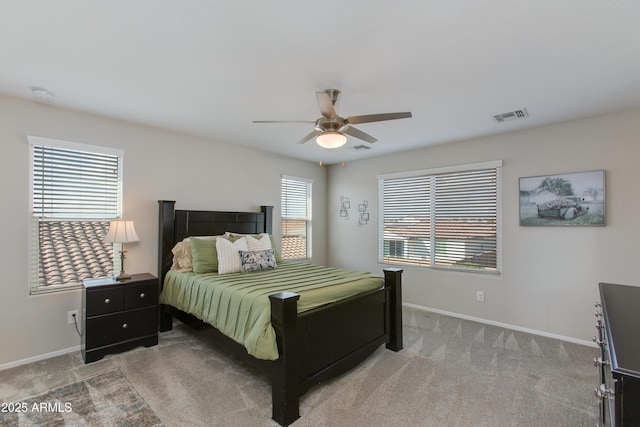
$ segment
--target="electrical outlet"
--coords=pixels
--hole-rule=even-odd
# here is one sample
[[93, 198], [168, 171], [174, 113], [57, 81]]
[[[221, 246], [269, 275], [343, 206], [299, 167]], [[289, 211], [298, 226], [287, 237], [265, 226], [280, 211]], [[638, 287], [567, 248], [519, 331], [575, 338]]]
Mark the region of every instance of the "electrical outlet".
[[[77, 310], [71, 310], [73, 311], [68, 311], [68, 316], [67, 318], [68, 324], [74, 324], [76, 321], [79, 322], [79, 311]], [[74, 315], [75, 317], [75, 322], [74, 319]]]
[[476, 296], [477, 301], [480, 302], [484, 302], [485, 300], [485, 298], [484, 291], [477, 291]]

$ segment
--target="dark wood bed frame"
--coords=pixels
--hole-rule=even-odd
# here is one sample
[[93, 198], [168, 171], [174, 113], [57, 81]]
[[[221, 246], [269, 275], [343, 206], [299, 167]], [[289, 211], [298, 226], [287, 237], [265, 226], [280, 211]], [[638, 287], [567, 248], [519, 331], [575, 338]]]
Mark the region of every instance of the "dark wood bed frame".
[[[243, 346], [211, 327], [216, 342], [251, 364], [270, 373], [272, 386], [272, 418], [282, 426], [289, 425], [299, 418], [299, 397], [315, 385], [347, 371], [358, 365], [383, 344], [390, 350], [399, 351], [403, 347], [402, 324], [401, 269], [389, 268], [384, 270], [385, 285], [382, 289], [365, 293], [298, 314], [297, 307], [298, 293], [284, 292], [270, 295], [271, 307], [271, 321], [276, 333], [279, 359], [275, 361], [260, 360], [249, 355]], [[159, 275], [161, 287], [172, 264], [173, 256], [171, 250], [176, 243], [189, 236], [218, 235], [228, 231], [246, 234], [272, 233], [272, 206], [261, 206], [261, 212], [243, 212], [175, 210], [175, 201], [159, 201]], [[161, 305], [160, 332], [171, 330], [173, 316], [188, 324], [201, 323], [196, 318], [173, 307]]]

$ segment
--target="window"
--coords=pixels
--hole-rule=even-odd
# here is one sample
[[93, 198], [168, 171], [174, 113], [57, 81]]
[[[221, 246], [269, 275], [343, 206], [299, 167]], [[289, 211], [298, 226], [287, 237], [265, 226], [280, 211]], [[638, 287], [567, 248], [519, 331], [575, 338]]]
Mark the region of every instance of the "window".
[[114, 245], [103, 242], [109, 226], [109, 220], [120, 217], [122, 197], [122, 168], [123, 152], [119, 150], [29, 136], [32, 163], [31, 172], [31, 221], [30, 270], [31, 294], [81, 286], [82, 279], [112, 275], [115, 267], [113, 258]]
[[281, 182], [281, 202], [282, 224], [282, 257], [285, 259], [292, 259], [311, 258], [311, 209], [312, 181], [308, 179], [286, 176], [283, 175]]
[[501, 161], [378, 176], [379, 184], [380, 219], [379, 230], [379, 261], [430, 267], [438, 267], [471, 271], [500, 272], [501, 262], [500, 219], [500, 175]]

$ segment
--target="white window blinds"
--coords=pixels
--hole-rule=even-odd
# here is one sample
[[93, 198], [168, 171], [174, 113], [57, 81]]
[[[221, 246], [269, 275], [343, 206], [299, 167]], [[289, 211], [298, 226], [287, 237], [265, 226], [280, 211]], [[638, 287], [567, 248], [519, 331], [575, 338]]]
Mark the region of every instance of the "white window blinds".
[[380, 208], [379, 261], [386, 262], [478, 271], [500, 272], [500, 161], [480, 164], [379, 176]]
[[382, 260], [390, 262], [399, 261], [405, 261], [417, 265], [429, 265], [431, 256], [431, 236], [430, 221], [431, 203], [430, 176], [419, 176], [406, 178], [382, 180], [383, 202], [382, 211], [384, 246], [382, 253]]
[[307, 258], [311, 258], [311, 199], [312, 181], [307, 179], [287, 176], [282, 176], [281, 183], [281, 204], [282, 226], [282, 257], [286, 259]]
[[116, 218], [120, 209], [120, 157], [113, 155], [80, 151], [37, 145], [33, 145], [33, 215], [40, 218], [70, 218], [81, 219], [86, 218], [99, 219]]

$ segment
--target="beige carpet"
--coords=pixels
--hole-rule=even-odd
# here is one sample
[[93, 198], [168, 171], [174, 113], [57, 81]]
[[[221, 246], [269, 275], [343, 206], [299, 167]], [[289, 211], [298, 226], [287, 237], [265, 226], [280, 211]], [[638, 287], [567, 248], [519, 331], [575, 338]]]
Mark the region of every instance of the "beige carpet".
[[[592, 392], [598, 381], [598, 374], [591, 361], [597, 354], [597, 349], [436, 314], [404, 308], [405, 349], [398, 353], [381, 348], [356, 369], [332, 381], [314, 388], [301, 399], [301, 418], [293, 426], [425, 426], [448, 427], [486, 426], [594, 426], [597, 419], [597, 401]], [[178, 324], [172, 331], [160, 335], [160, 345], [150, 348], [141, 348], [85, 365], [79, 353], [62, 356], [0, 372], [0, 403], [35, 395], [118, 368], [166, 426], [277, 426], [271, 419], [270, 385], [266, 376], [247, 367], [214, 348], [207, 336], [207, 330], [195, 331]]]

